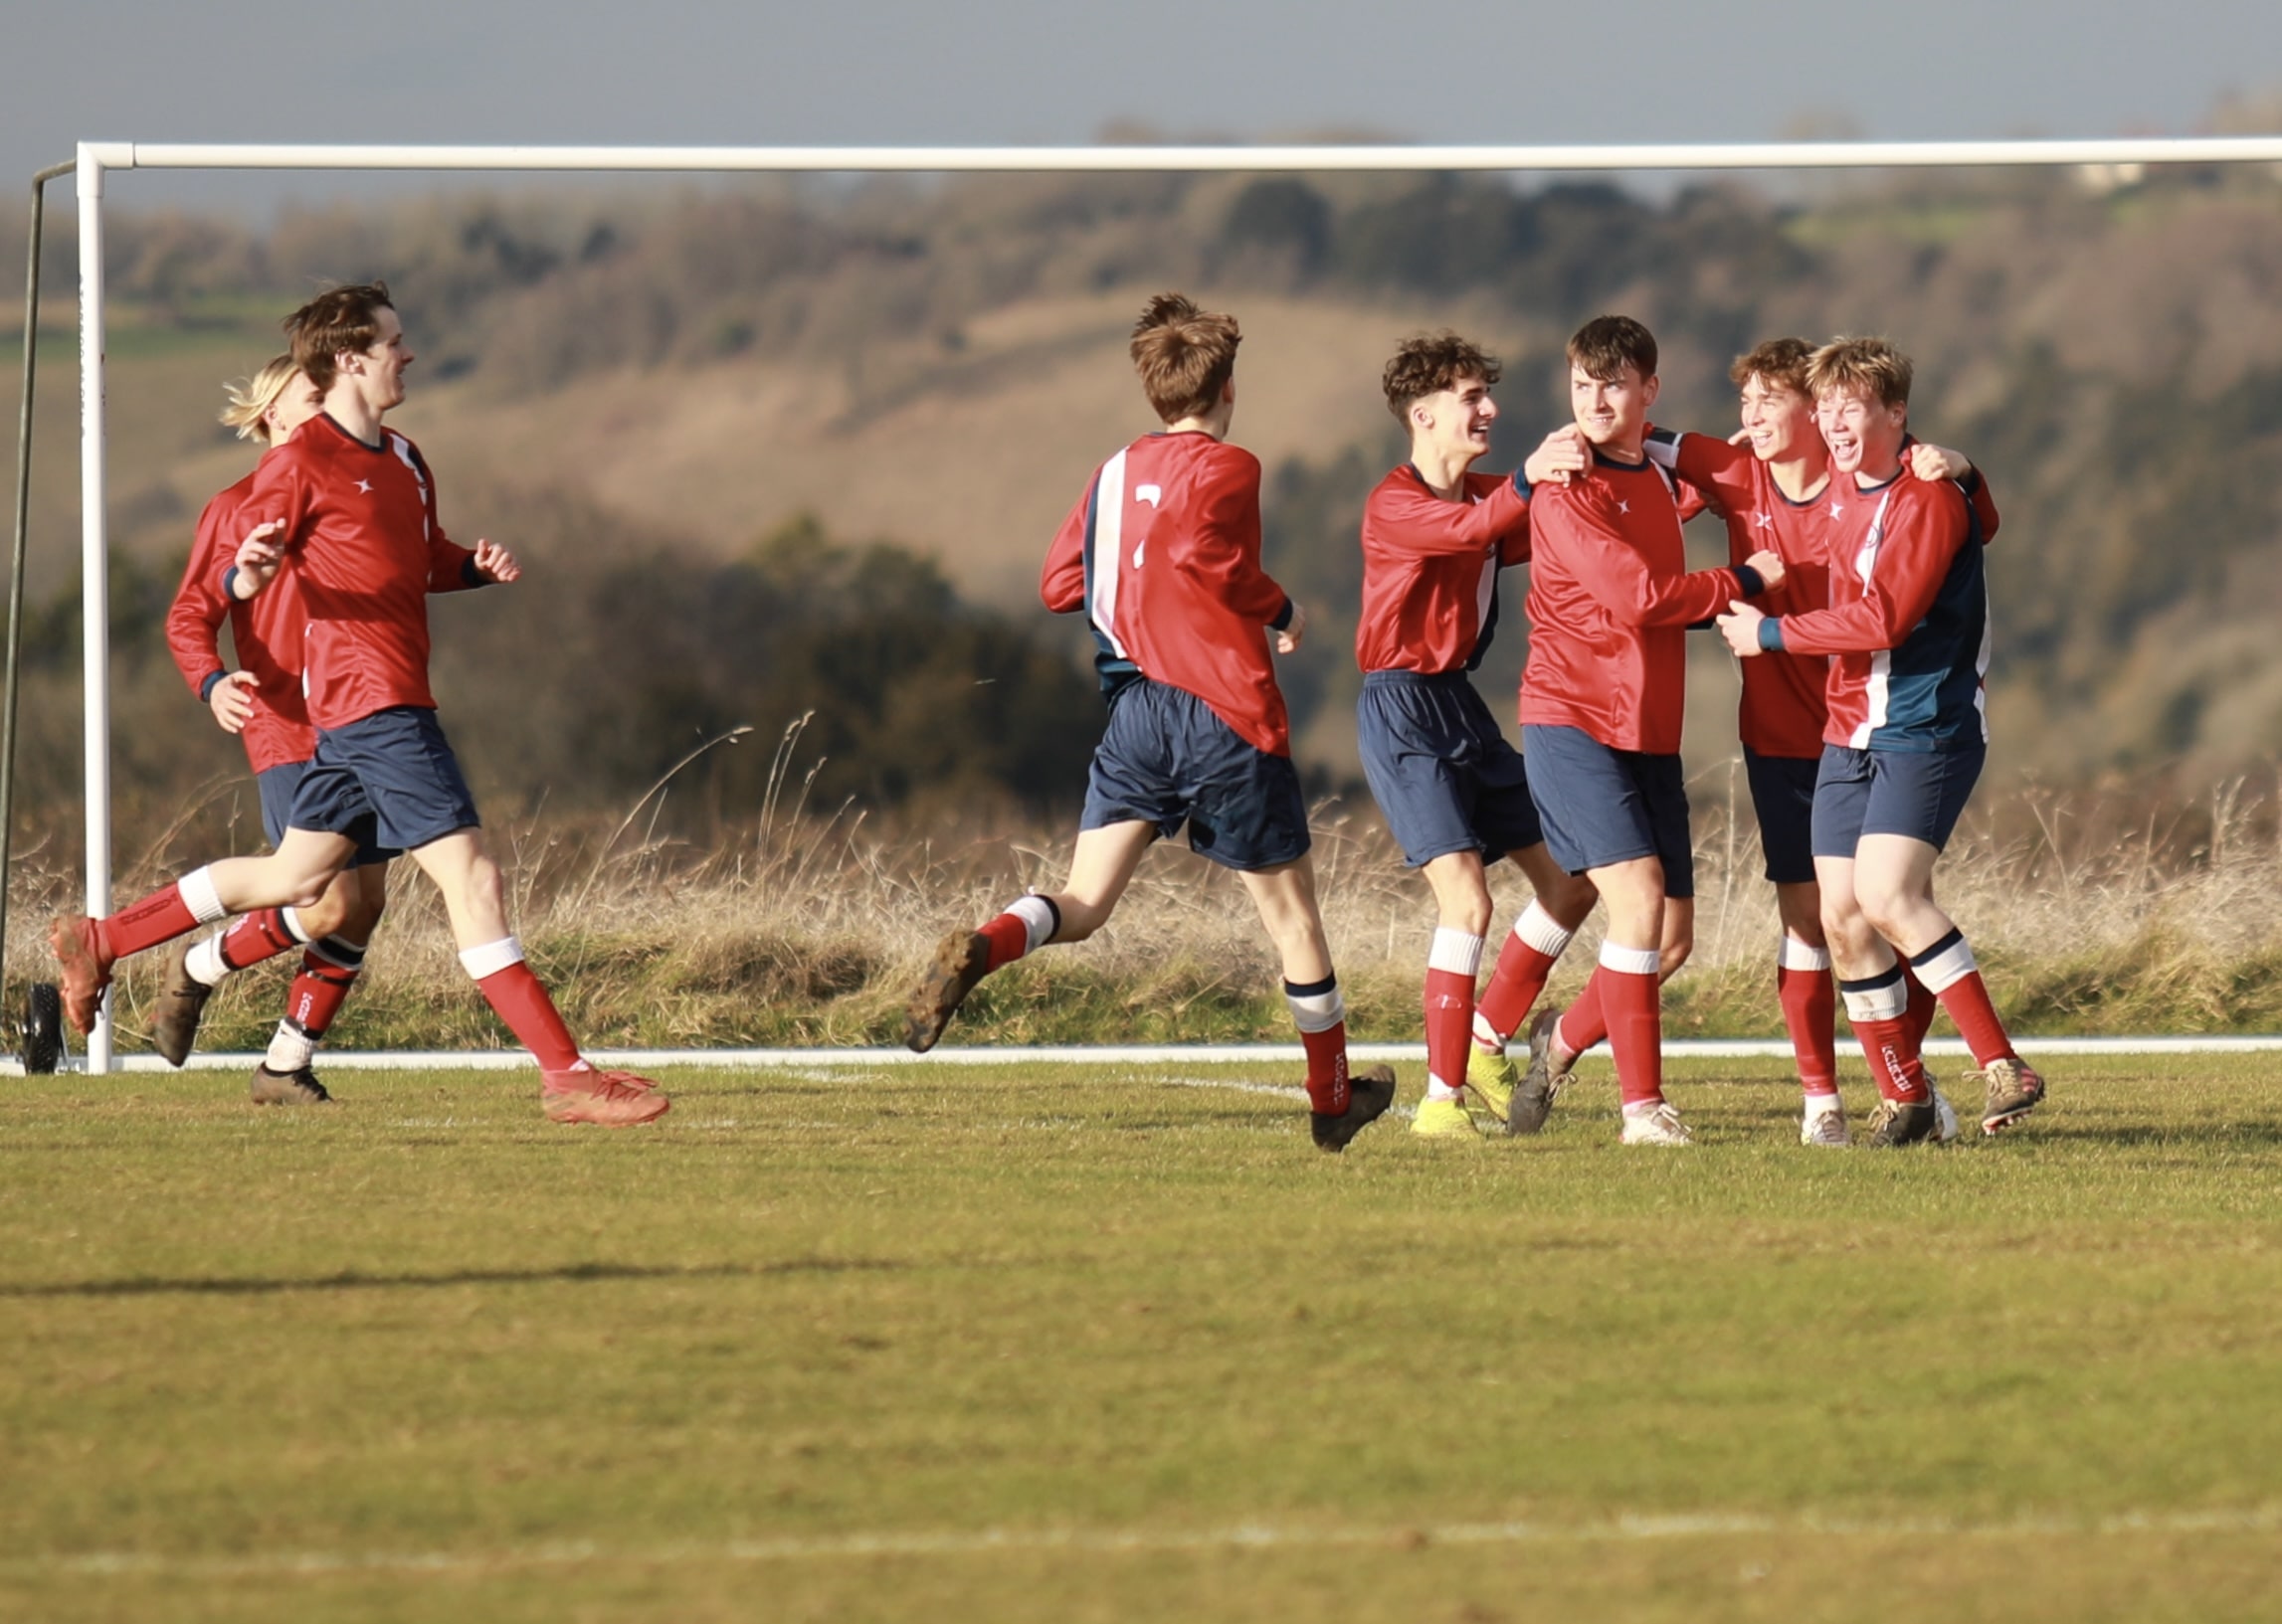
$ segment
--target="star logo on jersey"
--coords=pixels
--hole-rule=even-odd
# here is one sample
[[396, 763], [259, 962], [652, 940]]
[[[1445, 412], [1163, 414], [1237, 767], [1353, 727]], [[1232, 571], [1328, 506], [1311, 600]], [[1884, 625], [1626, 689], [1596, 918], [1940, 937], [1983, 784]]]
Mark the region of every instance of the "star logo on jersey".
[[1134, 488], [1136, 501], [1146, 501], [1154, 508], [1161, 506], [1162, 487], [1154, 483], [1143, 483]]
[[1629, 514], [1628, 500], [1619, 498], [1618, 505], [1619, 514]]
[[1766, 530], [1773, 528], [1773, 519], [1770, 513], [1762, 511], [1754, 515], [1754, 523], [1756, 528]]
[[1833, 500], [1828, 507], [1829, 516], [1834, 519], [1841, 518], [1843, 511], [1842, 505]]
[[369, 481], [361, 478], [355, 481], [357, 489], [361, 492], [369, 494], [372, 490], [372, 486]]

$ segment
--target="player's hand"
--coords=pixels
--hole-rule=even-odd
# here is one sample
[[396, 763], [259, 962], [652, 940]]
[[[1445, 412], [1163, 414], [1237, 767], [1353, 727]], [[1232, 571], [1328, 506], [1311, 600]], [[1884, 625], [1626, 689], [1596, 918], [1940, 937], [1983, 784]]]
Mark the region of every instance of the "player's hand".
[[1751, 441], [1751, 431], [1746, 428], [1740, 428], [1728, 437], [1727, 444], [1733, 447], [1740, 448], [1748, 446]]
[[209, 695], [209, 705], [217, 723], [225, 732], [235, 735], [241, 732], [250, 719], [253, 708], [253, 691], [259, 687], [258, 678], [246, 670], [228, 674], [215, 684]]
[[1567, 485], [1574, 475], [1590, 468], [1592, 464], [1591, 449], [1580, 430], [1573, 424], [1550, 433], [1524, 463], [1523, 476], [1532, 485], [1550, 482]]
[[1743, 658], [1760, 654], [1763, 650], [1759, 642], [1759, 626], [1766, 618], [1760, 611], [1741, 601], [1731, 601], [1728, 614], [1717, 618], [1714, 625], [1733, 653]]
[[1772, 590], [1782, 585], [1787, 574], [1782, 556], [1771, 550], [1762, 550], [1751, 554], [1745, 563], [1761, 577], [1765, 589]]
[[1910, 449], [1910, 467], [1917, 478], [1928, 482], [1963, 479], [1972, 469], [1973, 463], [1960, 452], [1919, 441]]
[[233, 584], [233, 594], [242, 601], [253, 598], [273, 581], [283, 564], [283, 546], [274, 539], [284, 528], [283, 521], [272, 520], [256, 527], [241, 543], [233, 559], [237, 574]]
[[508, 584], [518, 580], [521, 573], [519, 564], [509, 550], [480, 538], [475, 548], [473, 561], [476, 573], [486, 580], [496, 584]]
[[1289, 654], [1297, 650], [1301, 643], [1305, 630], [1306, 616], [1303, 606], [1296, 600], [1291, 600], [1291, 617], [1287, 625], [1274, 632], [1274, 648], [1278, 654]]

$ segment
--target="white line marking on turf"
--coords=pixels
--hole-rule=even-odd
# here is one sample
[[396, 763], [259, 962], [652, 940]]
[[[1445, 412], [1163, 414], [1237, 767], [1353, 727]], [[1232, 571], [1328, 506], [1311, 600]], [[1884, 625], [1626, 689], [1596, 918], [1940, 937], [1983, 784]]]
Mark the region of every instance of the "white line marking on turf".
[[1403, 1547], [1414, 1545], [1576, 1544], [1648, 1542], [1721, 1536], [1963, 1537], [2007, 1539], [2059, 1535], [2258, 1534], [2282, 1531], [2282, 1506], [2166, 1513], [2128, 1512], [2101, 1517], [2033, 1516], [1997, 1522], [1955, 1522], [1938, 1519], [1835, 1519], [1729, 1514], [1618, 1517], [1604, 1523], [1561, 1525], [1521, 1522], [1357, 1528], [1248, 1524], [1205, 1530], [1087, 1529], [929, 1531], [609, 1548], [587, 1542], [561, 1542], [492, 1551], [371, 1552], [283, 1551], [235, 1556], [171, 1556], [119, 1551], [0, 1559], [0, 1571], [58, 1571], [95, 1576], [166, 1574], [213, 1578], [347, 1571], [454, 1572], [503, 1566], [541, 1566], [620, 1561], [648, 1564], [699, 1561], [758, 1562], [908, 1556], [967, 1556], [1014, 1552], [1130, 1552], [1236, 1548]]
[[[1007, 1065], [1024, 1063], [1144, 1064], [1299, 1063], [1305, 1054], [1298, 1044], [1201, 1044], [1132, 1046], [941, 1047], [919, 1056], [897, 1047], [602, 1049], [590, 1051], [594, 1061], [613, 1067], [806, 1068], [919, 1065]], [[2282, 1034], [2019, 1038], [2015, 1045], [2025, 1055], [2101, 1055], [2132, 1056], [2244, 1054], [2282, 1051]], [[318, 1065], [329, 1070], [529, 1070], [534, 1062], [521, 1050], [424, 1051], [327, 1051], [320, 1052]], [[1794, 1052], [1786, 1039], [1677, 1039], [1664, 1041], [1661, 1052], [1670, 1059], [1789, 1059]], [[1361, 1043], [1350, 1046], [1350, 1057], [1361, 1062], [1424, 1062], [1424, 1044]], [[265, 1056], [250, 1051], [192, 1055], [185, 1069], [249, 1069]], [[172, 1069], [156, 1055], [134, 1054], [113, 1061], [124, 1072], [164, 1073]], [[1925, 1054], [1948, 1057], [1969, 1053], [1961, 1039], [1943, 1038], [1926, 1041]], [[21, 1057], [0, 1057], [0, 1075], [23, 1076]], [[1841, 1038], [1837, 1053], [1858, 1058], [1859, 1044]], [[1606, 1064], [1605, 1054], [1597, 1050], [1586, 1061]], [[75, 1054], [66, 1067], [78, 1071], [83, 1061]]]

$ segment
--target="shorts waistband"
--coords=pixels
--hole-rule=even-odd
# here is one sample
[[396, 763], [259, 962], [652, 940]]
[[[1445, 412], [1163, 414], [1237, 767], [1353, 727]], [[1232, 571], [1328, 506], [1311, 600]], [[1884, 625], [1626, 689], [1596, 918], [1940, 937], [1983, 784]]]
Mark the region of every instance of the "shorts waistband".
[[1364, 688], [1405, 687], [1420, 687], [1441, 689], [1471, 687], [1471, 673], [1463, 669], [1440, 672], [1423, 672], [1406, 669], [1387, 669], [1364, 673]]

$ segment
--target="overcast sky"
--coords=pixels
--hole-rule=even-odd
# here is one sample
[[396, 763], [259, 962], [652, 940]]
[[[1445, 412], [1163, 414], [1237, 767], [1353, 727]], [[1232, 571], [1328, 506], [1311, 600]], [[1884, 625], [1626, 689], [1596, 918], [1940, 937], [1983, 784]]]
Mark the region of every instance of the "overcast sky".
[[[1750, 0], [1614, 8], [1486, 0], [821, 0], [817, 3], [552, 0], [396, 0], [351, 8], [322, 0], [66, 0], [11, 5], [0, 47], [0, 168], [15, 176], [70, 157], [79, 139], [722, 143], [1075, 143], [1122, 119], [1183, 136], [1252, 138], [1359, 126], [1435, 142], [1529, 142], [1778, 138], [1806, 127], [1889, 138], [2198, 132], [2225, 94], [2273, 97], [2282, 88], [2282, 4], [2275, 0], [1950, 0], [1805, 7]], [[339, 178], [116, 176], [112, 195], [125, 204], [226, 202], [245, 209], [342, 188]]]

